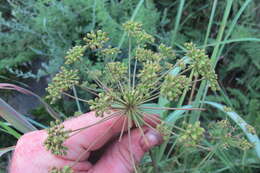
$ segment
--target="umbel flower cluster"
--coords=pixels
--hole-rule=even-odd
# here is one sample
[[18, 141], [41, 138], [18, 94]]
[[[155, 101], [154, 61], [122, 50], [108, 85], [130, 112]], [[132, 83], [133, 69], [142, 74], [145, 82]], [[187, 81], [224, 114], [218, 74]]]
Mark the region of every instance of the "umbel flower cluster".
[[47, 129], [48, 137], [45, 141], [44, 143], [45, 147], [53, 153], [53, 154], [58, 155], [66, 155], [66, 153], [67, 147], [63, 146], [63, 142], [67, 139], [69, 138], [69, 134], [70, 132], [69, 130], [65, 130], [64, 127], [59, 120], [54, 121], [56, 122], [51, 122], [50, 126], [51, 127]]
[[[97, 117], [103, 117], [105, 113], [114, 110], [110, 118], [117, 116], [123, 116], [128, 119], [127, 123], [134, 123], [142, 132], [142, 126], [146, 125], [152, 128], [144, 119], [144, 116], [154, 122], [155, 117], [145, 110], [157, 109], [154, 107], [148, 107], [146, 103], [154, 103], [160, 96], [170, 101], [176, 101], [180, 98], [184, 91], [188, 91], [191, 86], [195, 83], [204, 80], [208, 81], [210, 87], [214, 90], [218, 90], [217, 77], [211, 66], [209, 58], [203, 49], [199, 49], [192, 43], [185, 44], [186, 53], [184, 58], [177, 56], [172, 48], [164, 44], [155, 47], [155, 38], [143, 30], [140, 23], [130, 21], [123, 24], [124, 31], [127, 35], [128, 41], [128, 54], [116, 47], [112, 47], [109, 43], [108, 34], [100, 30], [87, 34], [84, 40], [85, 44], [76, 46], [70, 49], [65, 57], [65, 62], [60, 71], [53, 79], [52, 83], [48, 86], [47, 90], [49, 94], [47, 97], [53, 103], [64, 95], [74, 98], [76, 97], [69, 94], [68, 90], [74, 87], [83, 88], [96, 96], [93, 100], [78, 99], [88, 104], [90, 109], [95, 111]], [[177, 135], [171, 131], [172, 126], [163, 121], [156, 130], [167, 136], [174, 135], [178, 136], [180, 142], [185, 143], [190, 146], [197, 146], [203, 137], [205, 130], [201, 127], [199, 122], [192, 125], [187, 125], [187, 130], [181, 130], [181, 134]], [[69, 138], [70, 131], [64, 129], [58, 122], [51, 125], [48, 131], [48, 137], [45, 142], [46, 149], [57, 155], [65, 155], [67, 148], [63, 146], [63, 142]], [[91, 70], [90, 65], [86, 64], [84, 71], [92, 81], [81, 81], [79, 75], [79, 71], [74, 69], [80, 64], [85, 64], [84, 55], [86, 51], [92, 52], [104, 62], [104, 66], [99, 70]], [[67, 166], [66, 169], [53, 168], [51, 172], [69, 172], [70, 170]], [[191, 72], [195, 73], [196, 79], [189, 77]], [[171, 73], [176, 69], [181, 69], [178, 74]], [[159, 109], [172, 110], [176, 108], [169, 108], [165, 107]], [[87, 84], [95, 82], [97, 87]], [[188, 64], [183, 60], [188, 58]], [[129, 124], [125, 126], [130, 128]], [[106, 117], [106, 120], [110, 119]]]
[[243, 150], [247, 150], [254, 146], [246, 140], [241, 134], [237, 133], [237, 129], [231, 125], [231, 123], [227, 120], [222, 120], [215, 123], [210, 124], [211, 128], [210, 126], [209, 134], [212, 139], [212, 142], [217, 143], [223, 149], [227, 149], [231, 147], [235, 147]]

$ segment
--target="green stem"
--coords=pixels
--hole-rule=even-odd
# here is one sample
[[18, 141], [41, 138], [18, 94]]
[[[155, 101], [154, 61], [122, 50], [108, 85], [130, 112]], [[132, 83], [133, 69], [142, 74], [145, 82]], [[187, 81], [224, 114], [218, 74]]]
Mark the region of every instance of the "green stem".
[[75, 86], [73, 86], [72, 89], [73, 89], [73, 93], [75, 97], [75, 100], [77, 105], [78, 111], [82, 113], [82, 111], [79, 101], [77, 93]]
[[129, 78], [129, 90], [131, 87], [131, 40], [130, 35], [128, 35], [129, 39], [129, 43], [128, 54], [128, 62], [129, 68], [128, 66], [129, 70], [128, 68]]
[[174, 44], [176, 36], [179, 30], [179, 28], [181, 17], [182, 15], [185, 2], [185, 0], [180, 0], [180, 3], [178, 9], [177, 16], [175, 22], [173, 33], [171, 40], [172, 45]]
[[209, 35], [211, 30], [213, 21], [215, 14], [217, 4], [218, 0], [214, 0], [211, 12], [210, 20], [209, 21], [206, 34], [204, 43], [204, 47], [205, 49], [206, 45], [208, 42]]

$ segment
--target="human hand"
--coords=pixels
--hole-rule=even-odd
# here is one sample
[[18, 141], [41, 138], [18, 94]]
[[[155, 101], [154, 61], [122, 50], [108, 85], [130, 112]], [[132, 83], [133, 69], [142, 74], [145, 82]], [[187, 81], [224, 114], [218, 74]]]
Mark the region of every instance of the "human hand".
[[[119, 116], [97, 124], [80, 132], [66, 140], [63, 144], [68, 148], [67, 155], [63, 156], [57, 156], [46, 150], [43, 144], [47, 137], [47, 133], [45, 130], [33, 131], [22, 136], [17, 143], [10, 167], [10, 173], [47, 173], [53, 167], [61, 168], [67, 165], [73, 165], [78, 158], [79, 162], [72, 167], [73, 171], [76, 173], [102, 173], [106, 172], [113, 173], [130, 173], [134, 171], [133, 157], [136, 165], [140, 161], [144, 154], [146, 152], [153, 147], [160, 144], [162, 141], [162, 136], [157, 132], [147, 127], [143, 127], [145, 138], [144, 137], [138, 128], [132, 128], [131, 133], [131, 144], [129, 144], [129, 140], [127, 132], [123, 137], [121, 141], [116, 140], [105, 149], [106, 151], [97, 162], [93, 166], [88, 160], [91, 153], [104, 147], [110, 140], [119, 135], [122, 129], [127, 130], [126, 126], [122, 126], [125, 122], [123, 116]], [[66, 129], [74, 130], [99, 122], [103, 118], [96, 117], [94, 112], [89, 112], [78, 117], [68, 120], [63, 123]], [[155, 127], [154, 121], [152, 122], [147, 121], [148, 125]]]

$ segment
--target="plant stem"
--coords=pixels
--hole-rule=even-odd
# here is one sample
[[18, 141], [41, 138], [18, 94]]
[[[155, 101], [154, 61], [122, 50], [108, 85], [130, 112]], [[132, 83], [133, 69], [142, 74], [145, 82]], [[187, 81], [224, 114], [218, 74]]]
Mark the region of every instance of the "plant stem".
[[82, 113], [82, 110], [80, 105], [79, 100], [75, 86], [73, 86], [72, 89], [73, 89], [73, 93], [75, 97], [75, 100], [77, 105], [78, 111]]
[[157, 165], [156, 161], [151, 150], [149, 150], [149, 154], [151, 158], [153, 167], [154, 167], [154, 173], [159, 173], [159, 169]]
[[177, 16], [175, 22], [173, 34], [171, 40], [171, 44], [172, 46], [174, 42], [177, 34], [179, 30], [179, 26], [181, 18], [183, 12], [183, 8], [185, 3], [185, 0], [180, 0], [180, 3], [178, 9]]
[[129, 68], [128, 66], [129, 70], [128, 68], [129, 78], [129, 90], [131, 87], [131, 39], [129, 34], [128, 33], [129, 40], [129, 44], [128, 47], [129, 45], [128, 50], [128, 62]]
[[87, 100], [76, 97], [65, 92], [63, 92], [61, 93], [71, 98], [76, 99], [79, 101], [81, 101], [87, 103], [88, 103]]
[[153, 107], [139, 106], [138, 108], [144, 109], [148, 109], [163, 110], [196, 110], [203, 111], [207, 109], [202, 108], [176, 108], [162, 107]]
[[132, 80], [133, 84], [133, 90], [135, 88], [135, 84], [136, 72], [137, 64], [137, 60], [135, 59], [134, 69], [133, 74], [133, 82]]
[[195, 76], [195, 82], [193, 84], [190, 96], [188, 103], [190, 105], [192, 101], [196, 87], [196, 85], [198, 81], [197, 80], [198, 76]]

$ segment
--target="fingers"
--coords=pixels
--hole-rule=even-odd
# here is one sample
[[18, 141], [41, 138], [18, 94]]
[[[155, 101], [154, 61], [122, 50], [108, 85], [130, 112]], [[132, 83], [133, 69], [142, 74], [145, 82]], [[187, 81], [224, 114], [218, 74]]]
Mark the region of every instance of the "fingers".
[[18, 142], [15, 149], [10, 167], [10, 173], [17, 173], [26, 172], [31, 173], [29, 172], [45, 173], [54, 167], [59, 168], [61, 168], [67, 165], [68, 166], [75, 165], [71, 168], [76, 172], [79, 171], [83, 171], [87, 172], [92, 166], [89, 162], [85, 161], [79, 162], [78, 163], [74, 165], [74, 161], [59, 159], [54, 155], [47, 151], [46, 150], [43, 144], [44, 139], [48, 136], [47, 135], [45, 131], [41, 130], [42, 131], [34, 131], [26, 134], [21, 137]]
[[[118, 112], [112, 112], [109, 114], [105, 114], [104, 117], [96, 117], [94, 112], [90, 112], [88, 113], [64, 122], [65, 128], [73, 130], [81, 128], [88, 126], [92, 126], [83, 130], [79, 133], [72, 135], [69, 139], [65, 141], [64, 145], [69, 148], [66, 156], [61, 157], [68, 160], [74, 160], [80, 158], [79, 161], [86, 160], [89, 156], [90, 152], [96, 150], [100, 148], [109, 141], [112, 137], [121, 133], [122, 129], [125, 131], [127, 130], [127, 118], [122, 113], [117, 111]], [[154, 127], [157, 121], [159, 124], [158, 118], [154, 119], [150, 118], [155, 115], [150, 115], [144, 118], [147, 123]]]
[[[108, 150], [103, 157], [99, 160], [97, 164], [93, 166], [89, 173], [100, 173], [107, 172], [108, 169], [110, 173], [130, 173], [134, 171], [135, 164], [138, 164], [145, 153], [146, 152], [153, 147], [158, 145], [162, 143], [162, 136], [157, 132], [149, 128], [145, 127], [143, 129], [144, 133], [144, 137], [142, 134], [140, 130], [139, 129], [135, 129], [131, 131], [131, 137], [129, 137], [126, 133], [123, 138], [120, 142], [118, 141], [117, 141], [108, 148]], [[129, 145], [129, 138], [131, 142]]]
[[62, 157], [69, 160], [74, 160], [79, 158], [80, 155], [80, 160], [84, 160], [88, 158], [90, 152], [100, 148], [106, 143], [114, 136], [120, 133], [123, 127], [124, 122], [126, 124], [125, 118], [122, 113], [118, 112], [112, 112], [109, 114], [105, 114], [104, 117], [96, 117], [94, 112], [90, 112], [69, 120], [63, 123], [66, 129], [75, 130], [80, 128], [89, 127], [79, 132], [76, 132], [68, 139], [64, 142], [65, 146], [69, 148], [66, 156]]

